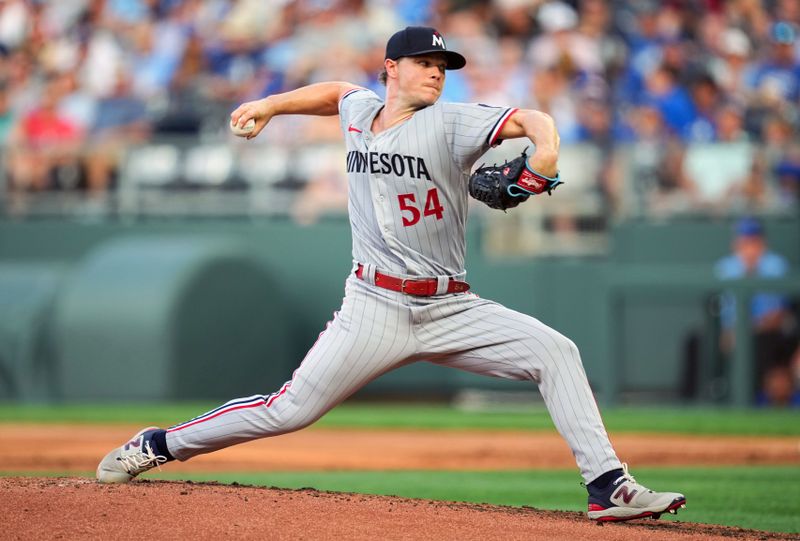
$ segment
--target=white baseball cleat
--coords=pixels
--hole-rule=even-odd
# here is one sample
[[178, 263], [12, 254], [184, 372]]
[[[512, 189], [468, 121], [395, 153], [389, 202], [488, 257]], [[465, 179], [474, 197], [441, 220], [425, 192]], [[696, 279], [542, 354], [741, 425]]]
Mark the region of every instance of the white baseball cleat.
[[105, 456], [98, 466], [96, 473], [97, 481], [103, 483], [125, 483], [142, 473], [160, 465], [168, 460], [167, 457], [155, 454], [150, 439], [153, 433], [160, 429], [156, 427], [148, 427], [140, 431], [122, 446], [114, 449]]
[[603, 489], [589, 489], [588, 508], [588, 519], [599, 521], [624, 521], [649, 517], [656, 519], [665, 511], [676, 515], [678, 509], [686, 507], [686, 499], [683, 494], [670, 492], [655, 492], [637, 483], [633, 477], [628, 472], [627, 464], [623, 464], [623, 475]]

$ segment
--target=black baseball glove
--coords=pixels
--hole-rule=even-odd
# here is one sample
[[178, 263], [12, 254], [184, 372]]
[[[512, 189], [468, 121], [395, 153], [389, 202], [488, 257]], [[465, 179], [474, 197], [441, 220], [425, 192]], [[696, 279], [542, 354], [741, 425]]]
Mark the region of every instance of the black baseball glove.
[[469, 192], [472, 197], [492, 208], [503, 210], [515, 207], [527, 200], [530, 195], [536, 195], [547, 191], [550, 195], [554, 189], [562, 183], [559, 173], [553, 178], [545, 176], [530, 169], [527, 164], [526, 148], [520, 156], [501, 165], [483, 166], [479, 167], [469, 178]]

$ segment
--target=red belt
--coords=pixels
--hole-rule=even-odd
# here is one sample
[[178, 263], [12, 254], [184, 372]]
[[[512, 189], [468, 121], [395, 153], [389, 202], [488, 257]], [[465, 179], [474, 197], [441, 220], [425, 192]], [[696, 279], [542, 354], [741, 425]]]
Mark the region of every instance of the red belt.
[[[438, 282], [437, 278], [409, 279], [397, 278], [377, 272], [375, 274], [375, 285], [387, 289], [415, 296], [432, 296], [437, 294]], [[468, 283], [463, 281], [459, 281], [451, 278], [448, 283], [446, 293], [459, 293], [468, 291], [470, 287]], [[355, 273], [358, 278], [363, 280], [363, 265], [359, 264]]]

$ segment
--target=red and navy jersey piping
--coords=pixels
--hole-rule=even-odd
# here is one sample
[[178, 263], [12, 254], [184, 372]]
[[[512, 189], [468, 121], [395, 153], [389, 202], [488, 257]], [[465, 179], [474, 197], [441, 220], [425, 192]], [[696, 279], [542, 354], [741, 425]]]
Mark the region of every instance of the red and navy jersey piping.
[[487, 137], [487, 143], [490, 147], [497, 143], [497, 139], [505, 124], [509, 119], [519, 108], [508, 108], [498, 119], [489, 133]]

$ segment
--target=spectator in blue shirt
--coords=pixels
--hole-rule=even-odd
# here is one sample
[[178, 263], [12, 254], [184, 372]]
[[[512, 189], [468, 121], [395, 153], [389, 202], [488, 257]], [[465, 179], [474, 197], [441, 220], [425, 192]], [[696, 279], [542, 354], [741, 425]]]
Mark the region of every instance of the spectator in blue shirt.
[[[790, 369], [791, 356], [798, 342], [792, 319], [788, 299], [782, 294], [761, 292], [753, 295], [749, 311], [754, 331], [755, 380], [761, 404], [784, 405], [791, 399], [793, 385]], [[744, 218], [737, 223], [733, 243], [733, 253], [719, 260], [715, 266], [715, 275], [722, 280], [735, 280], [747, 277], [778, 278], [785, 276], [790, 269], [786, 259], [768, 248], [761, 222], [752, 218]], [[731, 294], [722, 294], [720, 319], [722, 330], [720, 345], [722, 352], [730, 355], [734, 346], [735, 301]]]
[[680, 85], [677, 79], [677, 73], [671, 68], [665, 65], [661, 65], [653, 70], [646, 79], [646, 87], [642, 100], [656, 105], [661, 113], [668, 128], [677, 136], [682, 137], [688, 131], [689, 127], [696, 119], [697, 113], [689, 93], [686, 88]]
[[[719, 260], [715, 266], [715, 275], [722, 280], [731, 280], [749, 277], [780, 278], [788, 273], [788, 263], [784, 257], [768, 249], [761, 223], [754, 218], [744, 218], [736, 224], [736, 233], [733, 243], [733, 253]], [[787, 307], [787, 302], [783, 295], [759, 293], [752, 298], [751, 316], [757, 326], [769, 327]], [[722, 318], [723, 327], [728, 328], [732, 326], [736, 308], [731, 302], [723, 303]]]
[[795, 47], [797, 39], [797, 30], [791, 23], [780, 21], [773, 25], [770, 34], [770, 43], [769, 56], [757, 65], [752, 85], [755, 90], [761, 93], [765, 92], [786, 103], [796, 102], [800, 95], [800, 68]]

